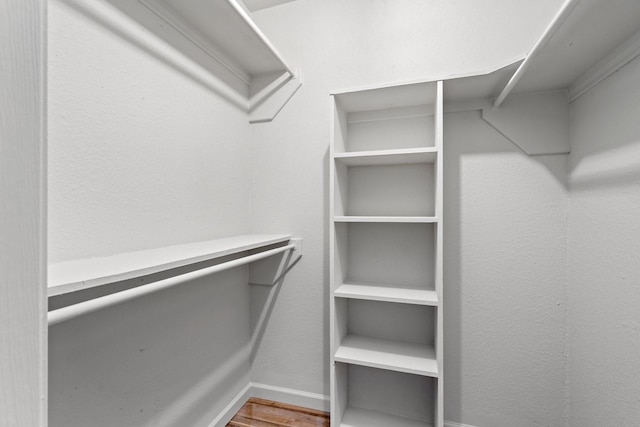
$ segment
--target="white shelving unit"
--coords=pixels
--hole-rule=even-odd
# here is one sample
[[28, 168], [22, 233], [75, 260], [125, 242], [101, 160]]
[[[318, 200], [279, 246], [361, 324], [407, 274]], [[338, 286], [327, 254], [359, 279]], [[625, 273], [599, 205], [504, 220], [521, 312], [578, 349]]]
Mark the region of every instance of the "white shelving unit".
[[[330, 239], [331, 293], [331, 401], [332, 427], [411, 426], [443, 427], [442, 328], [442, 146], [443, 82], [422, 82], [410, 84], [336, 93], [332, 95], [331, 192], [331, 235]], [[398, 398], [409, 395], [410, 399]]]

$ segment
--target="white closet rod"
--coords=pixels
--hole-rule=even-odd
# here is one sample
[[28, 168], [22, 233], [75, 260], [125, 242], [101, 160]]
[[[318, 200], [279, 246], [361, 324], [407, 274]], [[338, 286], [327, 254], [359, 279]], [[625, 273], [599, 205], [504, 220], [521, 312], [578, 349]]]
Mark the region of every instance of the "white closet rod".
[[502, 91], [493, 103], [493, 108], [498, 108], [520, 80], [530, 66], [532, 61], [546, 44], [566, 19], [581, 0], [566, 0], [565, 2], [554, 18], [518, 68]]
[[48, 312], [48, 322], [49, 326], [53, 325], [105, 308], [145, 295], [172, 287], [190, 280], [194, 280], [204, 276], [246, 264], [284, 252], [290, 250], [295, 250], [295, 244], [289, 244], [289, 245], [266, 251], [206, 268], [155, 282], [145, 285], [89, 300]]

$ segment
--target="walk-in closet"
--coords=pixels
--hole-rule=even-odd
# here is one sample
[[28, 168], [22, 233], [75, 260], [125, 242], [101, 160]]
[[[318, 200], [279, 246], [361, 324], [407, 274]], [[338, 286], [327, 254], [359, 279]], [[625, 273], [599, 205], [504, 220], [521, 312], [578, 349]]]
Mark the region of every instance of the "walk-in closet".
[[640, 2], [632, 0], [7, 0], [0, 3], [0, 427], [639, 427], [640, 423]]

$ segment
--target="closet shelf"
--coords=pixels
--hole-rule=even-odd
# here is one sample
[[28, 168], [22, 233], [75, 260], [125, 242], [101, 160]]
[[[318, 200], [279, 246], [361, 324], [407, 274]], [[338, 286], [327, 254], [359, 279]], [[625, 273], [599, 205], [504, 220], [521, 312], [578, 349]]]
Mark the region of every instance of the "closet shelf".
[[427, 163], [434, 163], [437, 156], [437, 149], [434, 147], [423, 147], [421, 148], [412, 148], [353, 152], [334, 153], [334, 158], [337, 163], [349, 166], [364, 166], [385, 165], [404, 164]]
[[415, 304], [418, 305], [438, 306], [438, 299], [435, 291], [406, 286], [399, 286], [368, 283], [360, 283], [352, 282], [343, 284], [336, 289], [334, 293], [335, 297], [389, 302]]
[[195, 0], [139, 0], [142, 4], [200, 48], [211, 55], [244, 80], [248, 81], [253, 76], [281, 72], [288, 72], [293, 75], [293, 71], [284, 61], [279, 53], [253, 21], [237, 0], [220, 0], [204, 2]]
[[244, 252], [250, 251], [254, 252], [266, 249], [273, 245], [285, 245], [292, 237], [288, 235], [274, 235], [252, 234], [188, 244], [172, 246], [119, 254], [107, 257], [76, 260], [49, 265], [48, 270], [48, 296], [51, 297], [69, 294], [87, 289], [132, 279], [140, 279], [150, 275], [203, 262], [213, 263], [217, 259], [234, 256]]
[[[127, 28], [127, 34], [166, 62], [248, 112], [250, 123], [267, 122], [273, 120], [301, 86], [301, 73], [290, 66], [254, 22], [240, 0], [215, 0], [211, 1], [191, 0], [106, 0], [134, 22], [173, 48], [169, 50], [136, 28]], [[99, 19], [121, 26], [122, 19], [107, 11], [108, 8], [97, 8], [94, 12]]]
[[428, 216], [335, 216], [334, 221], [338, 223], [343, 222], [368, 223], [437, 223], [438, 221], [436, 217]]
[[370, 410], [349, 406], [346, 410], [339, 427], [386, 427], [390, 426], [399, 427], [432, 427], [431, 423], [424, 422]]
[[518, 68], [495, 101], [494, 106], [499, 106], [510, 93], [567, 90], [568, 100], [573, 101], [640, 54], [640, 3], [631, 1], [624, 2], [618, 1], [612, 4], [595, 0], [565, 0], [564, 4]]
[[349, 335], [344, 338], [336, 352], [334, 358], [336, 362], [340, 362], [419, 375], [433, 377], [439, 376], [434, 346], [407, 343], [353, 335]]

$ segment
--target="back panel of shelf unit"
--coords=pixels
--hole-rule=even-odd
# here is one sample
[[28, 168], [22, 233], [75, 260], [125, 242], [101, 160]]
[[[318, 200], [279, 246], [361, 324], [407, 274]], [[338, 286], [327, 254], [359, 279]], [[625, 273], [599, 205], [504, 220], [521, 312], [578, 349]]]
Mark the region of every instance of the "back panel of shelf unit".
[[338, 165], [336, 168], [335, 215], [366, 216], [435, 216], [434, 163], [417, 163], [413, 164], [362, 166], [350, 166]]
[[435, 131], [434, 108], [436, 97], [436, 83], [430, 82], [360, 91], [335, 95], [336, 109], [334, 120], [335, 152], [347, 152], [406, 148], [431, 147], [435, 146]]
[[346, 151], [352, 152], [357, 151], [380, 150], [406, 148], [433, 147], [435, 143], [434, 132], [434, 115], [428, 106], [415, 107], [353, 113], [347, 114], [347, 132]]
[[389, 340], [420, 344], [434, 345], [435, 321], [435, 308], [426, 306], [351, 299], [336, 302], [347, 305], [347, 334]]
[[[347, 381], [346, 389], [347, 405], [360, 408], [432, 423], [434, 419], [434, 406], [436, 399], [437, 380], [432, 378], [386, 370], [353, 365], [347, 365], [346, 370], [346, 378], [339, 378], [338, 382]], [[343, 365], [339, 363], [335, 365]]]
[[346, 281], [411, 286], [434, 291], [434, 252], [435, 224], [385, 223], [336, 223], [335, 228], [335, 245], [334, 252], [335, 272], [335, 287]]

